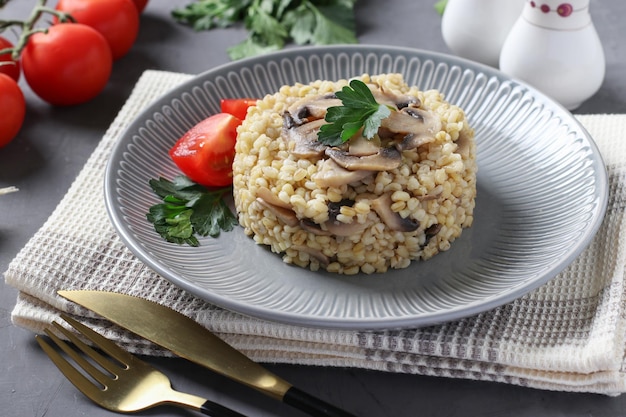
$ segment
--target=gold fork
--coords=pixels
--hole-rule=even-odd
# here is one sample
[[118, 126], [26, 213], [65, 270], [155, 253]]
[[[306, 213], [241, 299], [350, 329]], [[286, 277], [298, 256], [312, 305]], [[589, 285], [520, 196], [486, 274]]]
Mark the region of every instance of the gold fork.
[[[159, 405], [172, 405], [192, 409], [213, 417], [246, 417], [243, 415], [221, 405], [197, 396], [173, 390], [167, 376], [94, 331], [66, 315], [60, 316], [87, 339], [113, 359], [108, 358], [81, 341], [76, 335], [64, 328], [56, 322], [52, 323], [54, 327], [68, 338], [84, 355], [82, 355], [48, 329], [44, 330], [50, 339], [86, 373], [96, 381], [91, 380], [41, 337], [35, 336], [38, 343], [59, 369], [76, 388], [97, 404], [109, 410], [125, 413], [139, 411]], [[91, 361], [97, 363], [103, 370], [95, 366]]]

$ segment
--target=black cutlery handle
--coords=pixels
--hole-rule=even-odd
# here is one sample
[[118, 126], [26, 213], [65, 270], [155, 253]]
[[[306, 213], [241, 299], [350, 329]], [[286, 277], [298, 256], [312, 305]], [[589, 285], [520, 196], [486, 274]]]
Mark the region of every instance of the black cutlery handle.
[[200, 412], [208, 416], [215, 417], [246, 417], [246, 416], [229, 408], [213, 402], [208, 399], [200, 408]]
[[311, 416], [318, 417], [356, 417], [356, 416], [343, 410], [342, 410], [292, 386], [285, 394], [283, 397], [283, 402], [305, 412]]

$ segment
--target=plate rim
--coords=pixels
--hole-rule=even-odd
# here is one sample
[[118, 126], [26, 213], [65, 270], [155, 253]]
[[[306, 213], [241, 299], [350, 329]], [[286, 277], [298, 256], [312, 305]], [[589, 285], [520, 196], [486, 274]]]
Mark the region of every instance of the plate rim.
[[[257, 57], [253, 57], [227, 63], [211, 68], [191, 77], [159, 96], [142, 108], [128, 125], [118, 134], [107, 158], [103, 185], [106, 211], [117, 234], [123, 243], [140, 261], [169, 282], [199, 298], [223, 308], [255, 318], [287, 324], [330, 329], [357, 330], [383, 330], [421, 327], [449, 322], [484, 312], [506, 304], [525, 295], [551, 280], [570, 265], [592, 242], [604, 219], [608, 204], [608, 174], [604, 160], [597, 145], [587, 130], [574, 115], [557, 102], [527, 83], [509, 76], [494, 68], [473, 61], [439, 52], [413, 48], [382, 45], [357, 44], [353, 45], [335, 45], [288, 48]], [[550, 104], [550, 108], [558, 110], [558, 116], [577, 126], [586, 141], [597, 165], [595, 171], [598, 205], [592, 220], [580, 240], [586, 243], [574, 245], [558, 263], [552, 265], [541, 279], [527, 280], [515, 291], [504, 294], [491, 295], [484, 300], [464, 304], [448, 310], [396, 318], [382, 317], [365, 318], [349, 317], [313, 317], [291, 312], [273, 310], [246, 304], [201, 288], [179, 276], [153, 257], [134, 237], [132, 231], [125, 227], [124, 220], [116, 205], [115, 158], [127, 144], [123, 139], [139, 129], [155, 111], [185, 92], [192, 86], [215, 73], [255, 62], [283, 59], [298, 55], [329, 52], [361, 53], [365, 51], [392, 51], [454, 63], [466, 68], [472, 68], [503, 81], [512, 81], [532, 93], [533, 97], [537, 97]]]

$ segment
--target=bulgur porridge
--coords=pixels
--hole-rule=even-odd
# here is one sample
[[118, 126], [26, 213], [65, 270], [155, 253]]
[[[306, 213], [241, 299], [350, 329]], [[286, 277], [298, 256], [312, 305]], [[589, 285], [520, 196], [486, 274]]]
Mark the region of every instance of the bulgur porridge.
[[277, 93], [266, 96], [250, 109], [238, 132], [233, 170], [234, 199], [239, 221], [246, 233], [259, 244], [267, 245], [286, 262], [314, 270], [323, 269], [340, 274], [381, 273], [391, 268], [407, 268], [413, 260], [425, 260], [450, 248], [451, 243], [461, 235], [463, 229], [472, 225], [476, 191], [476, 171], [474, 134], [462, 109], [447, 102], [437, 90], [422, 91], [406, 84], [399, 73], [355, 77], [369, 86], [377, 102], [398, 109], [382, 120], [378, 133], [370, 140], [358, 133], [342, 146], [328, 146], [316, 140], [328, 107], [343, 105], [335, 94], [351, 80], [329, 81], [319, 80], [306, 85], [283, 86]]

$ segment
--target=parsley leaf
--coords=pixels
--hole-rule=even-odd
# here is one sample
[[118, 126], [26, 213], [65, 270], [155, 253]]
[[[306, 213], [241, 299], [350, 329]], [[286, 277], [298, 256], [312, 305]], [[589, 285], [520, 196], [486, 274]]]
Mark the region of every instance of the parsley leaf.
[[239, 21], [244, 19], [248, 8], [253, 0], [202, 0], [193, 2], [182, 8], [178, 8], [172, 11], [172, 15], [178, 22], [190, 25], [193, 29], [197, 31], [228, 27]]
[[382, 120], [391, 115], [391, 108], [377, 102], [368, 86], [360, 80], [352, 80], [348, 86], [344, 86], [341, 91], [336, 92], [336, 96], [342, 101], [343, 106], [334, 106], [328, 108], [325, 119], [329, 123], [322, 125], [318, 133], [318, 141], [330, 146], [338, 146], [346, 142], [363, 128], [363, 136], [369, 139], [373, 138], [381, 124]]
[[357, 43], [357, 39], [355, 35], [356, 28], [352, 14], [352, 10], [339, 2], [336, 4], [330, 4], [327, 6], [321, 6], [317, 7], [315, 12], [316, 24], [313, 34], [313, 40], [311, 43], [318, 45], [323, 45], [341, 43]]
[[177, 176], [172, 181], [162, 178], [152, 179], [148, 182], [153, 190], [164, 202], [150, 207], [146, 217], [153, 225], [158, 234], [169, 242], [194, 246], [199, 246], [199, 241], [195, 235], [216, 237], [223, 231], [230, 231], [238, 224], [237, 219], [225, 202], [223, 197], [231, 188], [223, 188], [215, 190], [210, 190], [190, 180], [184, 176]]
[[248, 37], [240, 43], [228, 48], [229, 57], [234, 60], [281, 49], [287, 43], [292, 41], [299, 45], [310, 44], [322, 45], [329, 44], [357, 43], [354, 10], [355, 0], [197, 0], [184, 7], [172, 10], [172, 17], [180, 23], [190, 25], [196, 30], [207, 30], [228, 27], [241, 22], [248, 32]]

